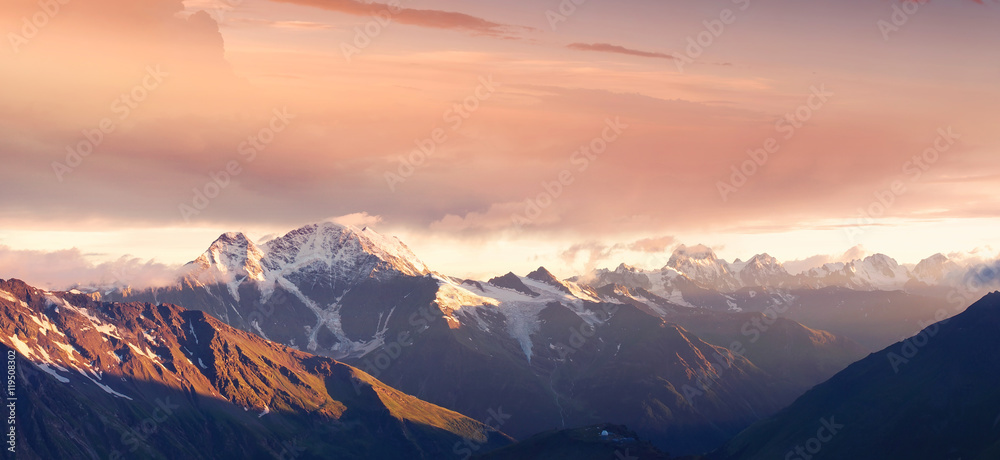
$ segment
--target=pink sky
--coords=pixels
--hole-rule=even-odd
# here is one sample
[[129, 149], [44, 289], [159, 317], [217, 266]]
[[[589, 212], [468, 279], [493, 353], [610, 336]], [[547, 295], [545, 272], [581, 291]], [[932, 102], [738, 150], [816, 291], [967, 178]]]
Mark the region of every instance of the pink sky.
[[[258, 237], [336, 216], [356, 215], [355, 220], [400, 237], [435, 269], [451, 274], [483, 276], [546, 265], [562, 276], [623, 261], [656, 266], [674, 243], [706, 243], [730, 259], [766, 251], [785, 261], [844, 252], [857, 245], [913, 263], [935, 252], [969, 251], [991, 245], [998, 224], [1000, 67], [1000, 7], [987, 1], [931, 2], [898, 14], [899, 3], [850, 1], [835, 4], [786, 0], [687, 2], [590, 0], [557, 16], [560, 1], [463, 2], [405, 0], [392, 5], [344, 0], [191, 0], [57, 2], [47, 11], [34, 1], [15, 0], [0, 12], [0, 80], [0, 246], [7, 252], [77, 250], [85, 265], [116, 260], [125, 253], [170, 264], [192, 260], [222, 231], [242, 230]], [[213, 193], [212, 175], [227, 185], [203, 208], [193, 189]], [[75, 167], [67, 152], [97, 144]], [[773, 152], [753, 162], [747, 151], [768, 147]], [[751, 171], [744, 184], [732, 167]], [[399, 164], [406, 155], [418, 161], [414, 168]], [[433, 154], [414, 153], [419, 141]], [[579, 151], [586, 144], [603, 153]]]

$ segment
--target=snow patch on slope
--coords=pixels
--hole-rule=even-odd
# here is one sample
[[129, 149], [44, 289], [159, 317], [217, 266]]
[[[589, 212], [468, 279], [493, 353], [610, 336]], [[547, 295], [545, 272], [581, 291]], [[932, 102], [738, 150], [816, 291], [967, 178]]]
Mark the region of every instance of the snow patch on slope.
[[485, 308], [496, 309], [506, 320], [507, 333], [519, 344], [526, 358], [530, 362], [533, 355], [533, 342], [531, 337], [540, 330], [539, 313], [551, 304], [556, 303], [564, 306], [580, 316], [582, 320], [592, 326], [602, 321], [598, 314], [585, 308], [585, 301], [599, 302], [600, 300], [585, 291], [576, 283], [563, 283], [572, 293], [567, 293], [548, 283], [525, 277], [518, 277], [524, 285], [540, 295], [533, 297], [515, 290], [498, 287], [481, 281], [482, 292], [472, 292], [464, 286], [440, 277], [435, 277], [439, 284], [437, 302], [448, 317], [449, 322], [460, 323], [459, 312], [462, 317], [474, 317], [477, 321], [476, 327], [487, 331], [486, 323], [478, 314]]

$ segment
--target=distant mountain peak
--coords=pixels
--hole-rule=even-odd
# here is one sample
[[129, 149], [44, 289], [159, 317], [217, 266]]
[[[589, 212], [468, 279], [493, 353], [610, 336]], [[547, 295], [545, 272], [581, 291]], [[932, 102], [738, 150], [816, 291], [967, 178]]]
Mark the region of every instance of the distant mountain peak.
[[527, 278], [554, 286], [561, 291], [568, 294], [572, 294], [568, 287], [544, 267], [539, 267], [538, 269], [528, 274]]
[[898, 266], [898, 262], [896, 260], [889, 256], [881, 253], [877, 253], [864, 258], [863, 261], [868, 262], [882, 264], [892, 267]]
[[621, 263], [614, 271], [619, 274], [624, 273], [635, 273], [640, 270], [633, 266], [623, 263]]
[[538, 297], [540, 294], [532, 290], [527, 286], [523, 282], [519, 277], [512, 272], [510, 272], [502, 276], [493, 278], [488, 281], [489, 284], [499, 287], [509, 289], [534, 297]]
[[782, 285], [791, 281], [791, 276], [780, 262], [769, 254], [763, 253], [754, 256], [735, 270], [740, 280], [747, 286], [765, 286], [777, 284]]
[[775, 258], [766, 253], [762, 253], [754, 256], [746, 262], [749, 264], [755, 263], [765, 265], [780, 265], [779, 261]]
[[207, 269], [215, 269], [221, 274], [260, 280], [264, 280], [264, 269], [261, 264], [264, 254], [259, 248], [242, 233], [238, 232], [230, 232], [222, 235], [213, 242], [205, 253], [198, 257], [193, 263]]
[[527, 275], [528, 278], [543, 282], [554, 281], [558, 281], [558, 279], [549, 271], [543, 266], [540, 266], [539, 268], [532, 272]]
[[951, 259], [941, 253], [937, 253], [925, 259], [920, 262], [941, 263], [945, 262]]
[[[698, 244], [693, 246], [688, 246], [681, 244], [674, 251], [670, 260], [692, 259], [701, 260], [716, 260], [717, 256], [711, 248], [702, 244]], [[669, 261], [667, 265], [671, 265]]]
[[664, 268], [675, 270], [700, 283], [707, 287], [725, 291], [735, 290], [741, 285], [740, 281], [734, 276], [733, 269], [725, 260], [718, 259], [713, 250], [707, 246], [699, 244], [694, 246], [679, 245], [675, 250]]
[[[921, 286], [956, 286], [969, 277], [970, 269], [959, 265], [941, 253], [920, 261], [912, 270], [886, 254], [878, 253], [857, 258], [847, 262], [830, 262], [792, 275], [779, 260], [767, 253], [760, 253], [745, 261], [738, 259], [732, 262], [719, 258], [711, 248], [700, 244], [693, 246], [681, 245], [674, 250], [667, 264], [658, 270], [640, 270], [621, 263], [615, 270], [597, 270], [586, 276], [579, 277], [595, 287], [616, 283], [632, 286], [641, 286], [661, 296], [679, 299], [673, 291], [685, 289], [684, 284], [692, 281], [697, 287], [727, 293], [754, 287], [791, 289], [800, 288], [815, 289], [833, 286], [859, 290], [904, 290]], [[987, 276], [993, 273], [985, 266]], [[980, 284], [988, 283], [979, 279]]]
[[949, 274], [960, 271], [960, 267], [948, 257], [941, 253], [937, 253], [919, 262], [912, 271], [913, 275], [920, 281], [930, 284], [941, 281], [947, 278]]
[[321, 222], [297, 228], [278, 238], [271, 240], [259, 247], [241, 233], [224, 233], [194, 262], [206, 268], [215, 268], [222, 273], [232, 273], [260, 281], [267, 279], [267, 272], [281, 272], [319, 262], [330, 267], [340, 264], [346, 268], [366, 266], [365, 259], [372, 256], [380, 261], [378, 271], [392, 271], [411, 276], [420, 276], [430, 272], [427, 266], [404, 244], [394, 237], [386, 237], [367, 227], [360, 229], [331, 222]]

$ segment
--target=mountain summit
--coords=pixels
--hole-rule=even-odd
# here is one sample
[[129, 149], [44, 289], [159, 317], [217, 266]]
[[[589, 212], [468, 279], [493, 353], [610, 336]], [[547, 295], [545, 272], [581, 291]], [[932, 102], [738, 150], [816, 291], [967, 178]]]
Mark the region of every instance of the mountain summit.
[[379, 298], [372, 293], [401, 278], [422, 277], [431, 273], [429, 268], [404, 244], [396, 238], [382, 235], [371, 229], [324, 222], [304, 226], [258, 246], [241, 233], [224, 233], [201, 255], [186, 266], [177, 285], [136, 292], [120, 291], [105, 295], [106, 300], [157, 302], [167, 302], [194, 307], [216, 317], [230, 325], [294, 347], [338, 358], [364, 353], [384, 342], [376, 333], [388, 318], [373, 318], [360, 324], [342, 320], [342, 313]]
[[223, 275], [231, 274], [239, 278], [259, 281], [274, 280], [297, 271], [313, 269], [328, 271], [330, 275], [342, 278], [352, 278], [398, 274], [420, 276], [429, 273], [427, 266], [412, 253], [409, 248], [395, 237], [386, 237], [367, 227], [360, 229], [329, 222], [324, 222], [301, 227], [258, 247], [242, 233], [227, 233], [219, 237], [204, 254], [189, 264]]
[[681, 244], [673, 253], [664, 268], [674, 270], [702, 283], [706, 286], [722, 291], [730, 291], [739, 288], [741, 284], [734, 274], [731, 265], [724, 260], [718, 258], [712, 249], [703, 245], [688, 247]]

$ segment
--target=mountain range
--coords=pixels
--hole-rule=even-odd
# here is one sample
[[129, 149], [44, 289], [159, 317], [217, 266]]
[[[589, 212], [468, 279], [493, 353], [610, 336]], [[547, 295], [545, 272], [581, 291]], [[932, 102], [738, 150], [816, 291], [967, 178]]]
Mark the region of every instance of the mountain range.
[[984, 281], [991, 282], [1000, 266], [1000, 261], [970, 266], [961, 265], [942, 254], [936, 254], [921, 261], [910, 269], [885, 254], [877, 254], [847, 262], [827, 263], [794, 275], [789, 273], [779, 261], [766, 253], [754, 256], [745, 262], [739, 259], [731, 262], [721, 259], [708, 247], [700, 245], [690, 247], [681, 245], [674, 250], [665, 266], [655, 270], [642, 270], [621, 263], [615, 270], [601, 269], [575, 278], [590, 283], [603, 284], [626, 281], [626, 285], [646, 288], [659, 295], [684, 302], [682, 291], [691, 284], [721, 293], [731, 293], [750, 288], [781, 289], [815, 289], [835, 287], [866, 291], [887, 291], [898, 290], [919, 292], [934, 287], [960, 287], [968, 283]]
[[[182, 269], [173, 285], [158, 288], [78, 287], [68, 292], [45, 292], [10, 280], [4, 299], [11, 328], [9, 348], [19, 350], [28, 376], [52, 386], [75, 374], [99, 376], [119, 365], [123, 386], [95, 378], [80, 384], [110, 403], [85, 409], [105, 421], [96, 440], [145, 420], [134, 396], [187, 394], [195, 423], [170, 428], [175, 438], [135, 443], [155, 458], [177, 448], [210, 452], [223, 448], [211, 436], [187, 446], [172, 445], [218, 416], [230, 421], [223, 434], [243, 432], [248, 457], [280, 454], [276, 441], [297, 432], [305, 453], [341, 452], [348, 458], [369, 447], [378, 432], [392, 439], [368, 458], [434, 458], [450, 448], [453, 456], [493, 455], [493, 449], [520, 438], [501, 458], [571, 451], [581, 445], [615, 447], [580, 427], [621, 427], [618, 439], [649, 440], [649, 450], [693, 455], [714, 449], [753, 424], [772, 415], [858, 360], [925, 327], [925, 319], [959, 313], [954, 307], [996, 281], [990, 266], [965, 268], [944, 256], [934, 256], [909, 269], [882, 255], [790, 275], [778, 261], [766, 254], [731, 263], [720, 259], [706, 246], [678, 246], [663, 269], [648, 271], [626, 265], [561, 280], [543, 267], [526, 274], [509, 273], [486, 280], [461, 279], [433, 271], [400, 241], [371, 230], [326, 222], [308, 225], [260, 245], [240, 233], [225, 233]], [[66, 336], [87, 332], [83, 345], [68, 340], [49, 343], [45, 324], [64, 324], [66, 315], [87, 317], [60, 329]], [[61, 454], [85, 448], [79, 434], [55, 444]], [[126, 331], [115, 337], [92, 335], [112, 327]], [[39, 441], [53, 435], [40, 428], [28, 438]], [[281, 428], [257, 426], [279, 418]], [[357, 428], [346, 442], [344, 424]], [[210, 337], [208, 350], [193, 336]]]
[[[399, 241], [367, 229], [328, 223], [308, 225], [259, 246], [240, 233], [224, 234], [189, 264], [176, 285], [155, 289], [96, 292], [90, 296], [107, 301], [169, 303], [203, 311], [232, 326], [308, 353], [327, 356], [360, 368], [398, 390], [435, 404], [481, 420], [500, 407], [511, 414], [502, 431], [519, 439], [547, 430], [613, 422], [629, 426], [645, 439], [678, 452], [698, 452], [714, 447], [765, 414], [774, 412], [808, 389], [866, 354], [864, 348], [850, 339], [804, 326], [771, 312], [710, 311], [677, 304], [652, 292], [617, 284], [599, 286], [558, 279], [543, 267], [523, 276], [510, 273], [487, 280], [463, 280], [432, 271]], [[761, 304], [780, 308], [784, 301], [776, 297]], [[733, 351], [731, 345], [737, 341], [743, 348]]]
[[955, 307], [967, 305], [993, 288], [1000, 287], [1000, 261], [963, 266], [940, 254], [925, 259], [910, 269], [882, 253], [845, 263], [833, 263], [792, 275], [774, 258], [765, 254], [755, 256], [746, 262], [738, 260], [731, 263], [717, 257], [712, 250], [704, 246], [688, 247], [681, 245], [674, 251], [666, 265], [658, 270], [643, 270], [623, 264], [613, 270], [602, 269], [570, 279], [593, 286], [618, 284], [634, 289], [645, 289], [678, 305], [720, 311], [750, 311], [763, 312], [775, 304], [788, 305], [781, 315], [810, 326], [848, 337], [860, 343], [869, 351], [879, 350], [901, 338], [913, 335], [921, 329], [920, 321], [933, 318], [940, 309], [955, 314]]

